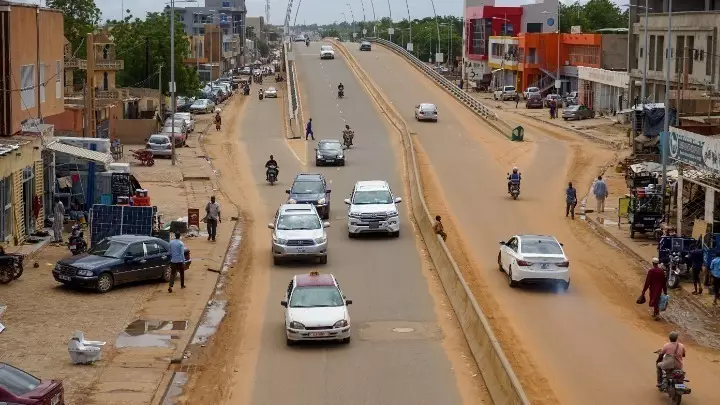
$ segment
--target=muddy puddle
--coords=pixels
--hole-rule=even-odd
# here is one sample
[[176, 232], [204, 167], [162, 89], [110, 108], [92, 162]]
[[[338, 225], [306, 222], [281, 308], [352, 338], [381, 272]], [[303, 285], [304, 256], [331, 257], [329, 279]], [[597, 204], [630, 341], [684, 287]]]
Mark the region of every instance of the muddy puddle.
[[138, 347], [173, 347], [173, 342], [171, 341], [180, 339], [179, 333], [187, 329], [189, 324], [187, 320], [177, 321], [143, 320], [136, 320], [126, 326], [125, 330], [118, 336], [115, 343], [115, 347], [119, 348]]

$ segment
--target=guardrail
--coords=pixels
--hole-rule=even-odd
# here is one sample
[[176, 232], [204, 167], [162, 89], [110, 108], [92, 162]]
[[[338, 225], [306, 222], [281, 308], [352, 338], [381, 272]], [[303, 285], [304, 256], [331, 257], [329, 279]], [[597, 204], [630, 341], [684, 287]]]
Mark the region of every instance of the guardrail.
[[285, 70], [287, 73], [287, 78], [286, 83], [288, 98], [288, 112], [289, 126], [291, 133], [287, 135], [293, 138], [300, 137], [300, 132], [296, 133], [295, 127], [303, 124], [298, 122], [299, 116], [299, 99], [298, 95], [294, 59], [293, 42], [283, 41], [283, 47]]
[[510, 140], [513, 128], [510, 124], [498, 117], [496, 113], [461, 89], [455, 84], [441, 75], [402, 47], [392, 42], [379, 38], [368, 38], [369, 41], [382, 45], [388, 48], [407, 59], [441, 87], [455, 97], [463, 104], [489, 123], [496, 130]]
[[371, 96], [392, 124], [401, 134], [405, 165], [409, 179], [411, 214], [425, 243], [428, 252], [465, 336], [466, 340], [494, 403], [498, 405], [527, 405], [531, 404], [503, 351], [485, 315], [476, 300], [462, 273], [444, 241], [434, 230], [434, 220], [425, 201], [413, 140], [406, 122], [398, 111], [375, 85], [353, 56], [342, 44], [333, 40], [338, 51], [343, 54], [350, 68], [367, 89]]

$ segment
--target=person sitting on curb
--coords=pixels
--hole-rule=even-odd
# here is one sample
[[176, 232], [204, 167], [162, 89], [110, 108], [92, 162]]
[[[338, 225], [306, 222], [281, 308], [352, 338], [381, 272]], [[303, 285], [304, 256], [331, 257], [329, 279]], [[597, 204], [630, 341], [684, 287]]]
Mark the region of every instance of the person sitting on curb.
[[447, 238], [447, 235], [444, 230], [444, 227], [441, 221], [441, 218], [438, 214], [435, 218], [435, 223], [433, 227], [434, 231], [436, 234], [441, 236], [444, 242]]

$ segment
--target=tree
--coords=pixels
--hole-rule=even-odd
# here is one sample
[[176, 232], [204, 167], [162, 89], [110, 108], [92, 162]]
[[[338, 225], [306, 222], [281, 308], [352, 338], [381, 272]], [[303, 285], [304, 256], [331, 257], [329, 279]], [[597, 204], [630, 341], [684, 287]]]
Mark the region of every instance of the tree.
[[101, 13], [94, 0], [46, 0], [47, 7], [62, 10], [64, 15], [64, 32], [65, 36], [72, 46], [72, 50], [77, 57], [82, 58], [86, 58], [86, 47], [83, 42], [87, 35], [94, 32], [95, 28], [99, 23], [101, 18]]
[[[118, 73], [117, 81], [119, 87], [157, 87], [159, 78], [163, 81], [162, 86], [166, 93], [170, 76], [170, 13], [165, 11], [160, 13], [148, 13], [143, 21], [128, 14], [122, 22], [115, 22], [111, 31], [116, 47], [118, 58], [125, 60], [125, 69]], [[178, 94], [189, 95], [194, 94], [200, 86], [198, 74], [194, 67], [189, 67], [184, 64], [184, 59], [190, 56], [190, 42], [183, 28], [183, 24], [176, 16], [175, 27], [175, 74], [176, 90]], [[149, 60], [146, 60], [146, 46], [149, 51]], [[161, 77], [157, 74], [162, 68]]]
[[590, 0], [583, 5], [577, 2], [567, 5], [560, 3], [560, 25], [561, 31], [566, 33], [570, 31], [571, 26], [581, 26], [584, 32], [593, 32], [599, 29], [608, 28], [620, 28], [627, 27], [628, 23], [628, 17], [627, 12], [622, 12], [619, 7], [610, 0]]
[[255, 38], [255, 35], [254, 26], [246, 26], [245, 35], [247, 39], [251, 39]]

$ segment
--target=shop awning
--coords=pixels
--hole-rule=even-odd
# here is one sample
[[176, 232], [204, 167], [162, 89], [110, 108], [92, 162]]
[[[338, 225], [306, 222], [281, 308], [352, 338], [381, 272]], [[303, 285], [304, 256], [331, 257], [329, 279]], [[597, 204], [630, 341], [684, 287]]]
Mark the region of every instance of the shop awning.
[[114, 160], [111, 154], [86, 149], [58, 142], [54, 142], [46, 146], [46, 148], [53, 151], [70, 155], [77, 158], [91, 161], [107, 165], [114, 162]]

